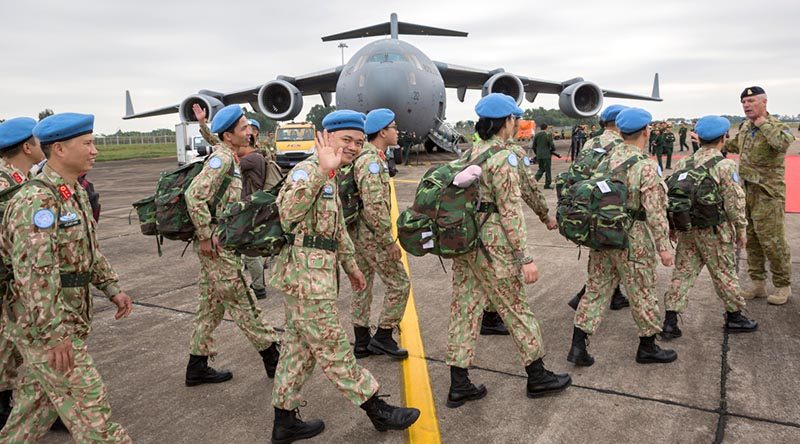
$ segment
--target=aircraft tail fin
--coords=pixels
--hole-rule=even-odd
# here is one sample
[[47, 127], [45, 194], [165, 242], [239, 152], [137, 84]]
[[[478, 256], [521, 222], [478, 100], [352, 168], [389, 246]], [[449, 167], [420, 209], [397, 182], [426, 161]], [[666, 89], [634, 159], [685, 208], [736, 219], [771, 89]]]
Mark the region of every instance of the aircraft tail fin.
[[126, 112], [125, 116], [131, 116], [135, 114], [129, 90], [126, 90]]
[[397, 39], [399, 34], [410, 35], [438, 36], [467, 37], [468, 33], [464, 32], [415, 24], [398, 21], [396, 13], [392, 13], [389, 22], [322, 37], [323, 42], [386, 35], [390, 35], [392, 39]]
[[655, 73], [652, 92], [651, 96], [655, 99], [660, 99], [660, 94], [659, 77], [658, 73]]

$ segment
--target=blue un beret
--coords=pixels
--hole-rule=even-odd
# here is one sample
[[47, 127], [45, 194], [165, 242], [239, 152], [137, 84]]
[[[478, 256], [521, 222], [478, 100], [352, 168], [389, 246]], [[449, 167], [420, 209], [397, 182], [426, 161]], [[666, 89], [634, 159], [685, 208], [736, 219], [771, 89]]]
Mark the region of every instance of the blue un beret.
[[635, 133], [645, 128], [652, 120], [652, 115], [644, 109], [631, 107], [620, 111], [616, 118], [616, 125], [622, 133], [630, 134]]
[[224, 107], [214, 115], [212, 122], [211, 131], [214, 133], [220, 133], [230, 129], [243, 115], [243, 112], [239, 104], [232, 104]]
[[25, 141], [31, 137], [33, 129], [37, 124], [36, 120], [28, 117], [21, 117], [10, 119], [0, 124], [0, 151], [17, 145]]
[[480, 118], [504, 118], [513, 115], [522, 115], [523, 111], [517, 106], [515, 101], [511, 97], [501, 93], [491, 93], [479, 100], [475, 107], [475, 111]]
[[366, 117], [363, 113], [344, 109], [342, 110], [338, 110], [330, 113], [323, 119], [322, 124], [323, 128], [329, 132], [331, 132], [350, 129], [365, 132], [365, 127]]
[[94, 115], [89, 114], [67, 113], [59, 113], [47, 117], [39, 122], [33, 130], [32, 134], [39, 139], [42, 144], [49, 144], [70, 139], [93, 132]]
[[248, 122], [250, 125], [256, 127], [260, 132], [260, 124], [257, 120], [253, 119], [248, 119]]
[[380, 108], [371, 111], [366, 115], [365, 132], [368, 135], [377, 133], [388, 126], [391, 122], [395, 120], [395, 114], [390, 110], [386, 108]]
[[730, 122], [725, 118], [714, 115], [708, 115], [710, 116], [705, 116], [698, 120], [694, 130], [702, 140], [711, 141], [716, 139], [727, 133], [727, 132], [730, 127]]
[[601, 114], [600, 117], [600, 122], [610, 122], [615, 121], [617, 116], [620, 112], [628, 107], [624, 105], [616, 104], [608, 106]]

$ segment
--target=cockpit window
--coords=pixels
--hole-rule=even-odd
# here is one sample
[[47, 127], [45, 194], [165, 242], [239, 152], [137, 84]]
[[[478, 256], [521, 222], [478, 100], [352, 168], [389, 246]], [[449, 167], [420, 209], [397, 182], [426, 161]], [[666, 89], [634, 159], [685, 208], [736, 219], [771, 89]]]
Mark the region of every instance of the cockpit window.
[[372, 63], [399, 62], [407, 60], [402, 54], [396, 53], [379, 53], [371, 55], [368, 62]]

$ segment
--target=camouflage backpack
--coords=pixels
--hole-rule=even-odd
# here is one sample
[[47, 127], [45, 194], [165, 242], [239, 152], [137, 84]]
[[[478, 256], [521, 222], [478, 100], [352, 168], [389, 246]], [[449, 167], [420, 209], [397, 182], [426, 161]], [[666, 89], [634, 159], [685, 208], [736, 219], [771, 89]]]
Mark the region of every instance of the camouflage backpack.
[[225, 248], [249, 256], [270, 256], [278, 254], [285, 243], [285, 234], [282, 228], [276, 199], [285, 179], [283, 179], [268, 191], [264, 190], [254, 192], [242, 201], [231, 204], [226, 211], [219, 219], [219, 223], [215, 231], [220, 244]]
[[671, 229], [682, 231], [687, 231], [693, 228], [707, 228], [716, 226], [727, 220], [722, 197], [717, 182], [710, 176], [710, 170], [719, 162], [723, 160], [723, 156], [715, 156], [697, 168], [694, 163], [694, 158], [689, 159], [684, 168], [673, 173], [666, 181], [668, 192], [667, 214]]
[[587, 150], [585, 154], [576, 160], [569, 169], [557, 175], [555, 182], [557, 197], [559, 199], [564, 191], [577, 182], [591, 178], [598, 166], [607, 157], [609, 146], [603, 146], [597, 138], [591, 147], [591, 150]]
[[338, 179], [339, 196], [341, 201], [343, 214], [346, 226], [351, 227], [357, 219], [359, 210], [364, 206], [362, 202], [356, 181], [354, 171], [355, 159], [353, 162], [342, 167], [339, 172]]
[[594, 250], [625, 249], [628, 245], [628, 231], [634, 220], [634, 215], [626, 209], [627, 191], [625, 176], [627, 169], [644, 158], [640, 153], [631, 157], [609, 172], [607, 168], [607, 161], [599, 167], [598, 172], [590, 178], [575, 183], [565, 190], [558, 201], [557, 220], [560, 234], [580, 246], [586, 246]]
[[[452, 184], [456, 175], [470, 165], [479, 165], [505, 148], [501, 146], [494, 146], [481, 153], [476, 159], [469, 161], [468, 154], [457, 160], [429, 169], [422, 178], [416, 192], [413, 205], [402, 212], [397, 220], [398, 238], [405, 251], [417, 257], [430, 253], [447, 259], [472, 251], [480, 245], [479, 235], [481, 226], [491, 214], [491, 209], [481, 203], [480, 180], [476, 181], [466, 188], [460, 188]], [[478, 212], [484, 212], [486, 216], [480, 217]]]

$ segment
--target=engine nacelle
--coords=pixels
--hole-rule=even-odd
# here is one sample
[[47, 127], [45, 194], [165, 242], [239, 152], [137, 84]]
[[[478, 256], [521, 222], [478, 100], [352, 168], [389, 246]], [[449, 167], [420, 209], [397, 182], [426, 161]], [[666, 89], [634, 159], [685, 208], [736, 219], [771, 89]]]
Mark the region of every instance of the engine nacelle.
[[584, 118], [591, 117], [597, 114], [601, 109], [603, 101], [603, 94], [601, 89], [595, 84], [590, 82], [582, 81], [571, 85], [567, 87], [560, 93], [559, 100], [559, 109], [566, 115], [573, 118]]
[[261, 87], [258, 93], [258, 106], [260, 111], [268, 117], [274, 120], [280, 121], [293, 119], [302, 111], [303, 101], [302, 93], [292, 84], [284, 80], [272, 80]]
[[205, 110], [207, 119], [212, 120], [214, 116], [224, 105], [221, 101], [213, 97], [201, 94], [195, 94], [184, 99], [179, 106], [179, 115], [182, 122], [196, 122], [197, 120], [194, 115], [193, 106], [194, 104], [198, 104]]
[[515, 99], [517, 104], [521, 103], [525, 93], [522, 82], [517, 76], [510, 73], [501, 72], [493, 75], [485, 82], [482, 88], [482, 96], [485, 96], [491, 93], [502, 93], [510, 96]]

